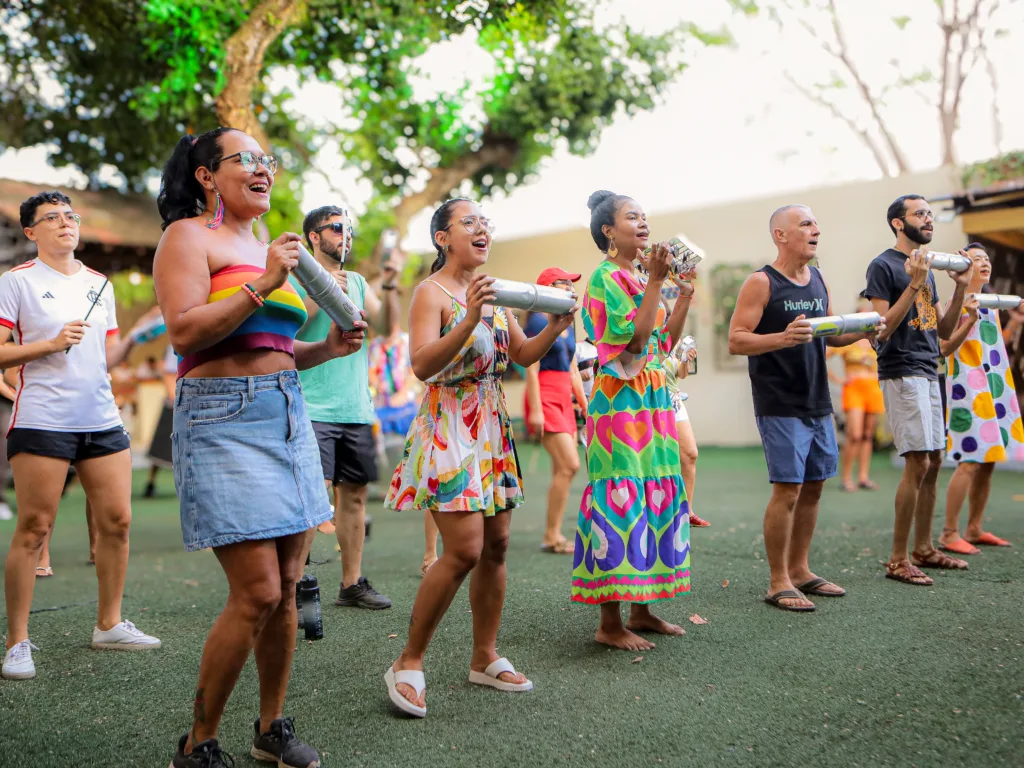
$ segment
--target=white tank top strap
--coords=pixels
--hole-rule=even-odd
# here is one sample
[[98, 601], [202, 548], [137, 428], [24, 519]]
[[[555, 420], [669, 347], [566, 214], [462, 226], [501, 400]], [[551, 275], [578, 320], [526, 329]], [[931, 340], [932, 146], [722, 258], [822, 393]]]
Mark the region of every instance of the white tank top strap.
[[456, 300], [454, 295], [447, 289], [437, 281], [429, 278], [428, 278], [423, 282], [428, 282], [432, 283], [440, 288], [444, 293], [448, 295], [451, 299]]

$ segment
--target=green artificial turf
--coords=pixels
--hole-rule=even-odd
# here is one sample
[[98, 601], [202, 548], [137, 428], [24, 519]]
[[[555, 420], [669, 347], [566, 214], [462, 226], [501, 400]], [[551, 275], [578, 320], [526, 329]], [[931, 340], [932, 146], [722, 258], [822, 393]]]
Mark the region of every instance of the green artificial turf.
[[[808, 615], [779, 612], [761, 602], [767, 580], [760, 521], [769, 491], [762, 455], [756, 450], [705, 450], [699, 462], [697, 509], [714, 527], [692, 531], [693, 592], [661, 606], [662, 615], [687, 627], [685, 638], [659, 639], [657, 649], [641, 654], [605, 650], [593, 641], [598, 609], [568, 603], [570, 559], [539, 552], [548, 461], [535, 447], [521, 446], [529, 503], [514, 513], [507, 600], [498, 648], [536, 683], [533, 693], [512, 695], [476, 688], [466, 681], [471, 638], [466, 589], [461, 591], [433, 641], [426, 664], [430, 716], [419, 722], [394, 715], [381, 676], [401, 647], [420, 574], [422, 517], [372, 508], [374, 527], [365, 552], [364, 573], [396, 603], [391, 611], [371, 612], [332, 606], [340, 571], [332, 539], [318, 535], [312, 557], [332, 562], [309, 569], [321, 580], [326, 638], [297, 647], [287, 708], [303, 737], [322, 751], [324, 766], [532, 766], [584, 764], [607, 766], [987, 766], [1024, 764], [1023, 549], [1024, 475], [996, 473], [989, 511], [990, 527], [1020, 545], [973, 557], [967, 574], [938, 573], [931, 589], [885, 581], [881, 565], [891, 541], [893, 495], [899, 474], [880, 456], [873, 471], [882, 491], [845, 494], [831, 481], [823, 498], [812, 564], [820, 574], [839, 581], [851, 594], [840, 600], [818, 599], [819, 611]], [[0, 681], [0, 766], [166, 766], [188, 725], [202, 644], [226, 597], [226, 583], [212, 553], [183, 553], [171, 476], [163, 474], [158, 500], [136, 499], [124, 616], [163, 640], [163, 649], [149, 653], [96, 652], [88, 649], [95, 608], [91, 603], [31, 616], [38, 678], [27, 682]], [[95, 575], [88, 565], [82, 493], [76, 488], [63, 503], [52, 542], [55, 578], [37, 582], [36, 609], [95, 600]], [[244, 766], [258, 764], [247, 756], [257, 705], [256, 671], [249, 662], [221, 723], [221, 743]], [[566, 529], [570, 534], [585, 476], [577, 478]], [[9, 538], [14, 523], [0, 523], [0, 537]], [[940, 519], [948, 470], [940, 478]], [[709, 621], [701, 626], [686, 620], [695, 613]]]

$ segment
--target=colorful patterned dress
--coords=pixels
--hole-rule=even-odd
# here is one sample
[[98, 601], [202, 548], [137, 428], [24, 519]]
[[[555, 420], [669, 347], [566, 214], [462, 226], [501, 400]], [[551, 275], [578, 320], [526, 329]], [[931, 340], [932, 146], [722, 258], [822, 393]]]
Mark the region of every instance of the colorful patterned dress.
[[[511, 426], [500, 379], [508, 364], [509, 328], [506, 310], [496, 307], [492, 316], [481, 321], [456, 357], [440, 372], [425, 382], [428, 387], [407, 436], [403, 459], [395, 471], [385, 502], [386, 507], [399, 510], [417, 509], [443, 512], [478, 511], [488, 516], [520, 506], [524, 497]], [[432, 281], [442, 289], [452, 300], [451, 318], [441, 331], [443, 337], [466, 316], [466, 307], [440, 284]]]
[[1010, 460], [1024, 461], [1024, 429], [1008, 356], [1000, 330], [997, 311], [981, 308], [978, 320], [961, 346], [948, 359], [948, 370], [946, 380], [948, 411], [947, 455], [956, 461], [988, 463]]
[[660, 308], [656, 328], [643, 354], [634, 356], [626, 350], [634, 332], [634, 319], [644, 295], [644, 282], [607, 260], [591, 275], [583, 304], [584, 326], [598, 349], [598, 366], [587, 419], [587, 460], [589, 479], [578, 517], [571, 591], [571, 601], [592, 604], [614, 601], [645, 603], [669, 598], [690, 590], [689, 551], [689, 512], [682, 478], [674, 412], [658, 352], [668, 353], [669, 339], [663, 327], [666, 312]]

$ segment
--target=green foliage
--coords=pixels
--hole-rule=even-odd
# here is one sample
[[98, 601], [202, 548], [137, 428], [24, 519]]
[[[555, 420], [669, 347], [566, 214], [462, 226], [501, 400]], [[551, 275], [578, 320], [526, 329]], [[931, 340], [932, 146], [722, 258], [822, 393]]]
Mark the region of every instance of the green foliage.
[[1004, 180], [1024, 179], [1024, 151], [1016, 151], [966, 166], [961, 170], [961, 180], [965, 188], [984, 187]]
[[739, 291], [745, 281], [754, 270], [754, 266], [748, 262], [737, 264], [719, 264], [712, 268], [710, 278], [712, 295], [714, 342], [713, 352], [716, 368], [723, 369], [745, 367], [744, 359], [731, 356], [728, 351], [728, 335], [732, 316], [734, 312]]
[[[681, 51], [689, 39], [714, 46], [731, 41], [726, 31], [704, 31], [688, 23], [652, 36], [633, 32], [623, 20], [604, 29], [596, 26], [594, 0], [431, 0], [376, 0], [369, 2], [306, 0], [297, 19], [270, 44], [253, 92], [257, 116], [282, 166], [267, 224], [272, 233], [298, 227], [301, 176], [327, 140], [338, 140], [347, 163], [372, 184], [375, 197], [370, 211], [361, 216], [355, 258], [366, 258], [383, 227], [393, 225], [392, 208], [427, 186], [426, 194], [412, 199], [422, 208], [460, 188], [479, 199], [517, 186], [534, 176], [543, 160], [563, 147], [580, 156], [593, 151], [604, 128], [618, 115], [653, 109], [660, 95], [683, 70]], [[97, 183], [102, 169], [116, 167], [130, 188], [140, 189], [159, 170], [181, 133], [206, 131], [216, 125], [216, 101], [229, 73], [228, 43], [259, 2], [249, 0], [9, 0], [0, 21], [0, 101], [0, 149], [54, 143], [53, 164], [77, 166]], [[481, 84], [462, 83], [438, 93], [425, 86], [418, 59], [435, 45], [457, 38], [474, 45], [490, 64]], [[345, 116], [334, 125], [321, 125], [296, 111], [291, 90], [279, 83], [316, 81], [334, 87]], [[756, 4], [730, 0], [740, 13], [754, 13]], [[406, 210], [400, 226], [415, 212]]]
[[[411, 182], [422, 178], [433, 168], [452, 168], [469, 159], [479, 161], [467, 164], [468, 194], [481, 199], [498, 190], [508, 191], [535, 173], [540, 162], [562, 146], [581, 156], [594, 150], [601, 132], [621, 109], [630, 114], [653, 107], [659, 93], [683, 70], [678, 52], [692, 28], [670, 30], [658, 36], [643, 36], [622, 28], [596, 30], [589, 2], [565, 2], [562, 13], [540, 17], [522, 3], [515, 5], [501, 23], [482, 26], [476, 44], [490, 59], [492, 73], [478, 93], [467, 86], [419, 100], [412, 83], [417, 71], [388, 56], [369, 57], [359, 65], [363, 77], [352, 79], [342, 95], [359, 124], [339, 132], [347, 161], [372, 179], [380, 179], [378, 191], [395, 201], [409, 192]], [[455, 178], [456, 183], [436, 192], [438, 201], [452, 193], [462, 178]], [[374, 48], [388, 43], [377, 39]]]
[[127, 309], [138, 303], [150, 305], [156, 301], [152, 276], [133, 270], [111, 273], [110, 279], [118, 306]]

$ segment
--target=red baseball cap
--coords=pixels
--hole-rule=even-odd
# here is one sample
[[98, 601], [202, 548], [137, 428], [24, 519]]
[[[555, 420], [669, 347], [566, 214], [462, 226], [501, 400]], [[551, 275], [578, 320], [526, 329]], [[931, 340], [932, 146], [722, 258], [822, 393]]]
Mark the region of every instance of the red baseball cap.
[[575, 283], [581, 279], [581, 274], [571, 273], [557, 267], [552, 267], [546, 269], [541, 272], [537, 280], [537, 284], [545, 286], [549, 286], [558, 281], [566, 280]]

